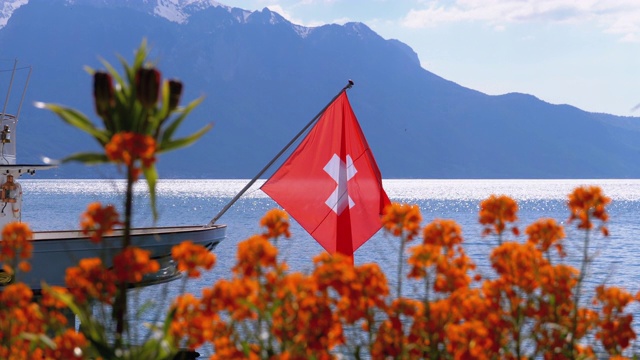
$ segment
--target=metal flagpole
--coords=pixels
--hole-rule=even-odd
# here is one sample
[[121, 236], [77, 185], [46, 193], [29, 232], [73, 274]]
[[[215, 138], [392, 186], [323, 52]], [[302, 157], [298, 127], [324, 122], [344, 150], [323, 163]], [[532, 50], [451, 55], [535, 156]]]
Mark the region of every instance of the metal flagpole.
[[297, 140], [301, 136], [306, 132], [308, 128], [312, 126], [331, 104], [346, 90], [351, 88], [354, 84], [353, 80], [349, 80], [347, 85], [341, 89], [339, 93], [333, 97], [331, 101], [295, 136], [261, 171], [216, 215], [205, 227], [212, 227], [216, 222], [247, 190], [276, 162]]

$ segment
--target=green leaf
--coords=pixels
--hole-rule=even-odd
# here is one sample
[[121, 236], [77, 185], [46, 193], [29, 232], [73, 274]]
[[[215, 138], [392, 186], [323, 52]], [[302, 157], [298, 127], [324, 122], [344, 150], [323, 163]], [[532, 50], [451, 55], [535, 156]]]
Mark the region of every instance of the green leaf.
[[213, 127], [210, 123], [203, 128], [191, 135], [183, 138], [162, 142], [157, 152], [157, 153], [161, 153], [166, 152], [173, 150], [191, 145], [201, 137]]
[[89, 75], [93, 76], [95, 74], [96, 70], [91, 67], [87, 65], [86, 66], [85, 64], [84, 69]]
[[91, 135], [99, 142], [103, 145], [107, 143], [110, 139], [103, 131], [99, 129], [82, 113], [74, 109], [54, 104], [44, 104], [44, 107], [52, 111], [60, 117], [65, 122]]
[[164, 120], [170, 116], [169, 107], [169, 98], [170, 94], [169, 89], [169, 83], [166, 79], [162, 82], [161, 93], [161, 99], [162, 103], [161, 107], [159, 111], [156, 115], [158, 120], [158, 124], [161, 124]]
[[202, 102], [204, 98], [202, 97], [196, 99], [191, 102], [185, 107], [180, 110], [180, 114], [167, 128], [163, 133], [161, 142], [165, 142], [166, 140], [170, 140], [174, 133], [182, 122], [191, 111]]
[[170, 311], [167, 315], [163, 328], [163, 332], [166, 338], [167, 335], [168, 336], [171, 325], [172, 322], [175, 316], [177, 309], [173, 306]]
[[50, 337], [44, 334], [28, 333], [21, 333], [19, 337], [28, 340], [33, 343], [39, 344], [43, 344], [49, 348], [51, 349], [55, 349], [56, 345]]
[[169, 360], [173, 359], [176, 353], [177, 353], [177, 349], [162, 338], [158, 339], [153, 339], [153, 338], [146, 341], [142, 346], [135, 348], [132, 354], [131, 359], [150, 359]]
[[106, 155], [107, 154], [101, 153], [92, 153], [84, 152], [82, 153], [78, 153], [71, 155], [67, 157], [62, 160], [63, 163], [72, 162], [79, 162], [87, 164], [98, 164], [111, 162]]
[[108, 62], [104, 59], [101, 58], [100, 60], [103, 65], [107, 70], [114, 80], [115, 82], [121, 86], [125, 83], [124, 82], [122, 78], [116, 69]]
[[51, 290], [51, 287], [45, 283], [42, 283], [43, 290], [49, 292], [53, 297], [62, 302], [76, 315], [81, 324], [80, 331], [92, 344], [99, 354], [106, 359], [114, 358], [115, 354], [111, 348], [106, 336], [104, 328], [101, 323], [92, 317], [92, 307], [88, 305], [82, 306], [76, 303], [73, 296], [69, 293], [61, 293]]
[[139, 47], [136, 52], [134, 60], [132, 66], [132, 68], [136, 69], [140, 68], [144, 66], [144, 62], [147, 56], [147, 42], [146, 38], [143, 38], [141, 45]]

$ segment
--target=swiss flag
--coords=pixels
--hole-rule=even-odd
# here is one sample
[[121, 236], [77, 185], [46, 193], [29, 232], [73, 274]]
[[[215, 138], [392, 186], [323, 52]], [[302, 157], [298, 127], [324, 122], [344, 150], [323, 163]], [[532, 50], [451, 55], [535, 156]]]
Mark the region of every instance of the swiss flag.
[[349, 103], [345, 90], [327, 108], [318, 121], [298, 147], [285, 162], [261, 188], [268, 195], [281, 206], [317, 241], [330, 253], [341, 253], [353, 258], [353, 253], [381, 228], [381, 216], [384, 208], [390, 202], [382, 186], [381, 175], [370, 149]]

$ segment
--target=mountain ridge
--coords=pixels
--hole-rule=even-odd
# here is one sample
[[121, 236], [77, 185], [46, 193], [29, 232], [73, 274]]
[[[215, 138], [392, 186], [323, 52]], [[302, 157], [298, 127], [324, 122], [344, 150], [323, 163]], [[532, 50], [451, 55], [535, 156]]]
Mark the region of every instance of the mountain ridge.
[[[219, 4], [190, 9], [188, 21], [180, 23], [149, 13], [148, 7], [157, 3], [189, 5], [214, 2], [150, 1], [144, 10], [121, 6], [94, 6], [95, 1], [32, 1], [18, 8], [0, 31], [0, 43], [5, 54], [18, 54], [35, 67], [28, 93], [28, 102], [41, 101], [65, 104], [92, 116], [91, 79], [82, 69], [84, 65], [101, 69], [100, 56], [118, 68], [117, 53], [128, 59], [144, 37], [151, 44], [151, 56], [166, 77], [179, 77], [185, 84], [184, 101], [206, 94], [205, 101], [184, 124], [187, 132], [212, 121], [215, 128], [193, 147], [162, 155], [158, 164], [161, 178], [251, 178], [344, 86], [349, 78], [356, 81], [348, 96], [385, 178], [639, 178], [640, 128], [637, 118], [585, 112], [570, 105], [553, 105], [527, 94], [513, 93], [491, 96], [455, 83], [423, 69], [417, 55], [409, 46], [397, 40], [382, 38], [363, 23], [331, 24], [311, 28], [295, 25], [268, 9], [252, 12]], [[24, 108], [18, 134], [33, 141], [20, 141], [18, 159], [46, 157], [57, 158], [96, 147], [86, 136], [67, 126], [47, 112]], [[48, 177], [99, 177], [111, 175], [106, 170], [64, 166]], [[51, 132], [70, 140], [51, 144]]]

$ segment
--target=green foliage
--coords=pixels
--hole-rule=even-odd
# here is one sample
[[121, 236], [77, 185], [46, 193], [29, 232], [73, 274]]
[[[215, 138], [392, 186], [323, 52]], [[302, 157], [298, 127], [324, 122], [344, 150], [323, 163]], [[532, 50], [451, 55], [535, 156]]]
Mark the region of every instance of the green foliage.
[[[182, 84], [175, 80], [161, 80], [160, 72], [153, 68], [147, 59], [148, 53], [146, 41], [142, 41], [130, 66], [124, 58], [119, 57], [124, 70], [122, 76], [108, 61], [102, 60], [107, 72], [86, 68], [94, 79], [94, 97], [96, 113], [101, 120], [100, 124], [91, 121], [89, 117], [75, 109], [56, 104], [40, 103], [39, 107], [49, 109], [66, 123], [85, 132], [95, 139], [101, 147], [105, 148], [117, 133], [132, 133], [149, 136], [155, 140], [155, 155], [191, 145], [212, 128], [210, 124], [190, 135], [179, 138], [174, 137], [179, 127], [190, 112], [201, 102], [202, 98], [195, 99], [183, 107], [178, 106], [182, 92]], [[116, 162], [103, 152], [80, 152], [64, 158], [62, 162], [77, 162], [93, 164]], [[153, 214], [157, 217], [155, 202], [155, 187], [158, 177], [155, 162], [141, 162], [140, 166], [148, 184]], [[134, 164], [127, 164], [130, 168]]]

